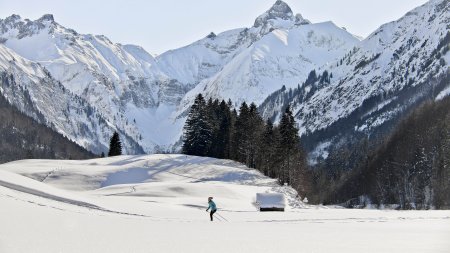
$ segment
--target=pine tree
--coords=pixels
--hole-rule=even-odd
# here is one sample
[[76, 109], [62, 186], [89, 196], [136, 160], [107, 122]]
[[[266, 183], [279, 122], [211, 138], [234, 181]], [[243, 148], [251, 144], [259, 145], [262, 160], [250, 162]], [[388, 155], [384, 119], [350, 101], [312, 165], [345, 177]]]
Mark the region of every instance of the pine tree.
[[261, 133], [264, 128], [264, 124], [263, 120], [259, 114], [256, 104], [252, 103], [249, 108], [249, 116], [247, 124], [248, 124], [248, 131], [247, 135], [249, 136], [248, 156], [249, 155], [247, 163], [248, 166], [254, 168], [256, 167], [256, 163], [258, 159], [259, 153], [258, 155], [259, 148], [258, 148], [261, 144]]
[[290, 109], [290, 105], [288, 105], [281, 119], [279, 127], [281, 142], [280, 149], [282, 153], [280, 155], [284, 156], [282, 167], [282, 173], [281, 178], [282, 183], [290, 183], [291, 175], [291, 166], [292, 168], [291, 160], [293, 153], [297, 150], [297, 146], [299, 142], [298, 130], [295, 125], [295, 120], [292, 113]]
[[218, 158], [222, 158], [223, 150], [223, 140], [222, 142], [223, 137], [221, 133], [221, 126], [224, 115], [222, 114], [218, 99], [213, 100], [210, 98], [208, 102], [206, 107], [207, 117], [209, 124], [212, 128], [212, 135], [210, 148], [208, 150], [207, 156]]
[[193, 105], [192, 105], [187, 119], [184, 127], [183, 146], [183, 153], [190, 155], [204, 156], [208, 155], [212, 143], [213, 133], [213, 128], [206, 103], [201, 93], [196, 98]]
[[109, 157], [122, 155], [122, 146], [119, 135], [117, 132], [114, 132], [114, 133], [110, 140], [110, 146], [108, 154]]
[[273, 170], [274, 160], [276, 151], [275, 142], [275, 136], [274, 129], [272, 121], [268, 118], [264, 126], [264, 130], [263, 130], [261, 138], [260, 151], [260, 164], [259, 166], [261, 171], [265, 176], [275, 177]]
[[308, 75], [308, 76], [305, 82], [305, 85], [309, 85], [314, 84], [317, 80], [318, 78], [316, 73], [315, 70], [312, 70]]
[[230, 145], [231, 123], [231, 114], [230, 109], [227, 103], [223, 100], [222, 100], [217, 111], [218, 127], [216, 136], [215, 147], [216, 152], [215, 153], [217, 158], [228, 158], [229, 154]]
[[248, 150], [247, 149], [249, 140], [249, 136], [247, 135], [248, 131], [248, 127], [249, 109], [247, 104], [244, 101], [239, 108], [239, 114], [237, 117], [234, 132], [234, 146], [236, 154], [235, 159], [240, 162], [246, 163]]
[[278, 128], [279, 130], [279, 146], [278, 155], [282, 160], [279, 162], [280, 166], [279, 170], [281, 174], [278, 176], [281, 183], [287, 183], [297, 190], [299, 194], [304, 196], [310, 191], [311, 187], [310, 176], [307, 168], [306, 155], [300, 145], [300, 139], [298, 133], [299, 132], [292, 112], [289, 105], [283, 115]]
[[230, 113], [230, 120], [229, 124], [230, 132], [228, 143], [229, 143], [228, 156], [225, 158], [229, 159], [232, 159], [237, 161], [237, 141], [235, 135], [236, 137], [236, 123], [238, 116], [236, 109], [233, 109]]
[[327, 70], [325, 70], [320, 78], [320, 79], [319, 83], [321, 84], [325, 84], [325, 83], [329, 84], [330, 83], [330, 79], [328, 78], [330, 78]]

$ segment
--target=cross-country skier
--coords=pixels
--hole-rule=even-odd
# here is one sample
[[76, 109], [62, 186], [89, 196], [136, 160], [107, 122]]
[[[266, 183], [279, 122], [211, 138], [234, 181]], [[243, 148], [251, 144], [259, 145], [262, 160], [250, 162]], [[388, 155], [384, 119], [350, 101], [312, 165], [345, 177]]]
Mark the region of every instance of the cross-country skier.
[[211, 209], [210, 214], [210, 218], [212, 222], [213, 220], [213, 214], [217, 211], [216, 204], [212, 201], [213, 197], [208, 197], [208, 203], [209, 205], [207, 210], [206, 208], [207, 213], [209, 209]]

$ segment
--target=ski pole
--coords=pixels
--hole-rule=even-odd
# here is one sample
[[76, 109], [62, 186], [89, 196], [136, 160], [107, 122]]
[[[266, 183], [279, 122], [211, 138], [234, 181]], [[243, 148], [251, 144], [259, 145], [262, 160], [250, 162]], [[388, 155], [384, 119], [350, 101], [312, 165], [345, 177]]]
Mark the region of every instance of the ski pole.
[[217, 216], [223, 219], [228, 222], [229, 221], [218, 213], [215, 214], [219, 215]]

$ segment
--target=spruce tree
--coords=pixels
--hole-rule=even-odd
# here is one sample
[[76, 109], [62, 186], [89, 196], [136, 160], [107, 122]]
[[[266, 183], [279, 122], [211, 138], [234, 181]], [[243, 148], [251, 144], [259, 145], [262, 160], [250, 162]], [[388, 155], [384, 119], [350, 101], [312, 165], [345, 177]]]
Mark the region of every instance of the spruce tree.
[[261, 133], [263, 130], [264, 123], [263, 120], [259, 114], [256, 104], [252, 103], [249, 108], [249, 116], [247, 124], [248, 124], [248, 131], [247, 135], [249, 136], [248, 156], [247, 166], [254, 168], [256, 167], [256, 163], [258, 159], [259, 153], [258, 155], [259, 148], [258, 148], [261, 144]]
[[265, 176], [275, 177], [273, 170], [273, 161], [276, 150], [275, 147], [275, 138], [274, 129], [272, 121], [268, 118], [264, 126], [264, 130], [261, 137], [260, 158], [260, 169]]
[[248, 160], [248, 149], [250, 140], [250, 136], [248, 135], [249, 131], [249, 109], [247, 104], [244, 102], [240, 105], [239, 114], [236, 120], [234, 138], [236, 153], [236, 160], [243, 163], [247, 164]]
[[212, 128], [212, 134], [210, 147], [208, 151], [207, 155], [211, 157], [219, 158], [223, 152], [223, 146], [221, 132], [221, 125], [223, 118], [220, 107], [218, 99], [213, 100], [210, 98], [207, 104], [207, 119], [209, 123]]
[[281, 119], [279, 127], [281, 142], [280, 148], [282, 152], [281, 156], [284, 156], [282, 167], [282, 171], [281, 178], [282, 183], [290, 183], [291, 175], [291, 159], [293, 154], [296, 150], [299, 142], [298, 130], [295, 125], [295, 120], [292, 113], [290, 109], [290, 105], [288, 105]]
[[298, 133], [299, 131], [289, 105], [285, 111], [280, 122], [279, 129], [279, 140], [281, 145], [279, 145], [280, 158], [282, 158], [279, 178], [281, 183], [287, 183], [293, 187], [301, 196], [305, 196], [311, 189], [311, 181], [308, 179], [312, 177], [307, 169], [306, 155], [300, 145], [300, 139]]
[[305, 85], [310, 85], [315, 83], [316, 82], [318, 78], [316, 73], [315, 70], [312, 70], [309, 74], [305, 82]]
[[228, 141], [229, 145], [228, 154], [226, 158], [228, 159], [232, 159], [237, 161], [237, 140], [235, 136], [236, 136], [236, 123], [238, 116], [236, 109], [232, 109], [230, 113], [230, 123], [229, 121], [230, 129], [230, 133]]
[[229, 156], [230, 142], [231, 122], [231, 114], [230, 109], [227, 103], [223, 99], [216, 110], [217, 123], [217, 127], [213, 147], [214, 153], [214, 157], [219, 158], [228, 158]]
[[122, 155], [122, 146], [119, 135], [117, 132], [114, 132], [114, 133], [110, 140], [110, 146], [108, 154], [109, 157]]
[[184, 154], [202, 156], [208, 155], [212, 143], [213, 133], [213, 127], [209, 115], [208, 109], [205, 101], [202, 94], [198, 94], [191, 108], [186, 121], [184, 128], [183, 145], [182, 149]]
[[289, 105], [288, 105], [285, 110], [284, 114], [282, 116], [279, 127], [281, 136], [283, 143], [283, 144], [286, 148], [287, 149], [294, 149], [299, 142], [298, 130], [296, 126], [296, 123]]

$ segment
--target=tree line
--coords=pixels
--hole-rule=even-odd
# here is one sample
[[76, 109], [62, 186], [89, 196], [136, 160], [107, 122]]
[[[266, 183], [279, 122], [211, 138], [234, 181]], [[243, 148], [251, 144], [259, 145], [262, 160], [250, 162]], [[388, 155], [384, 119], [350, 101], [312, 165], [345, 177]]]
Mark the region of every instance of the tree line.
[[323, 180], [320, 184], [334, 187], [324, 188], [325, 190], [320, 197], [324, 203], [345, 203], [349, 206], [364, 206], [368, 204], [373, 204], [377, 206], [389, 206], [401, 209], [450, 209], [450, 96], [438, 101], [429, 101], [415, 109], [410, 115], [400, 122], [392, 133], [380, 144], [371, 150], [367, 149], [367, 140], [354, 147], [362, 150], [359, 166], [350, 171], [342, 172], [336, 177]]
[[293, 187], [303, 198], [311, 189], [310, 173], [307, 167], [306, 155], [301, 146], [296, 123], [289, 105], [285, 110], [281, 117], [279, 125], [275, 126], [270, 119], [265, 120], [261, 117], [255, 104], [242, 103], [237, 111], [230, 100], [228, 102], [210, 99], [206, 101], [202, 94], [198, 94], [190, 110], [184, 127], [182, 151], [186, 155], [206, 156], [223, 159], [235, 160], [260, 171], [267, 176], [278, 179], [280, 184], [287, 184]]
[[48, 127], [37, 122], [37, 121], [21, 112], [10, 104], [1, 94], [0, 96], [0, 163], [23, 159], [86, 159], [95, 157], [95, 155]]

